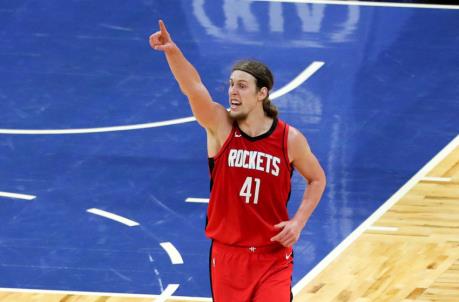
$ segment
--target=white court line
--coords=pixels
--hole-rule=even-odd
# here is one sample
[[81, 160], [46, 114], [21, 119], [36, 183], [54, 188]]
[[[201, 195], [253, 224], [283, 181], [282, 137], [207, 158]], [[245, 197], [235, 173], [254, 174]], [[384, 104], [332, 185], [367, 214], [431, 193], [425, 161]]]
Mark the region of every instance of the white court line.
[[160, 244], [170, 257], [172, 264], [182, 264], [184, 263], [180, 253], [179, 252], [172, 243], [168, 242], [162, 242], [164, 243], [160, 243]]
[[[137, 298], [156, 299], [160, 297], [160, 295], [135, 294], [120, 293], [102, 292], [94, 292], [74, 291], [54, 290], [32, 289], [10, 288], [0, 288], [0, 292], [28, 293], [51, 294], [73, 295], [90, 296], [95, 296], [93, 295], [102, 296], [124, 297], [129, 298]], [[181, 296], [175, 296], [171, 298], [180, 300], [189, 301], [207, 301], [211, 302], [213, 300], [210, 298], [193, 297]]]
[[366, 230], [373, 231], [392, 232], [395, 232], [399, 230], [399, 228], [395, 227], [391, 227], [375, 226], [371, 226]]
[[4, 192], [0, 192], [0, 197], [4, 197], [17, 199], [32, 200], [36, 198], [36, 196], [32, 195], [22, 194], [14, 193]]
[[182, 118], [163, 121], [140, 124], [121, 126], [94, 128], [67, 129], [46, 129], [42, 130], [22, 129], [0, 129], [0, 134], [6, 134], [29, 135], [51, 135], [74, 134], [84, 134], [97, 133], [108, 132], [123, 131], [143, 129], [150, 128], [160, 127], [179, 124], [191, 122], [197, 120], [193, 117], [185, 117], [187, 118]]
[[[83, 134], [120, 131], [134, 130], [152, 128], [174, 125], [196, 121], [195, 117], [191, 116], [188, 117], [163, 121], [139, 124], [120, 126], [93, 128], [67, 129], [45, 129], [41, 130], [27, 129], [0, 129], [0, 134], [29, 135], [52, 135], [75, 134]], [[314, 74], [319, 69], [326, 63], [323, 62], [315, 61], [307, 67], [295, 78], [287, 84], [278, 90], [271, 93], [271, 100], [273, 100], [288, 93], [300, 85]]]
[[186, 199], [185, 202], [196, 203], [209, 203], [209, 198], [194, 198], [190, 197]]
[[180, 284], [169, 284], [166, 288], [160, 295], [159, 297], [154, 300], [154, 302], [163, 302], [165, 301], [172, 296], [173, 293], [178, 289], [179, 285]]
[[135, 221], [129, 219], [113, 213], [98, 209], [94, 208], [90, 208], [92, 209], [87, 209], [87, 212], [104, 217], [113, 220], [131, 227], [140, 225], [139, 224], [139, 223]]
[[312, 63], [302, 72], [290, 82], [278, 90], [275, 91], [270, 94], [270, 99], [273, 100], [278, 98], [286, 94], [295, 89], [308, 79], [322, 67], [325, 63], [321, 61], [315, 61]]
[[323, 4], [332, 5], [355, 6], [383, 7], [406, 8], [416, 8], [433, 9], [458, 10], [459, 8], [457, 5], [445, 5], [431, 4], [409, 3], [402, 3], [380, 2], [356, 1], [344, 1], [322, 0], [246, 0], [253, 2], [275, 2], [296, 3], [300, 3]]
[[452, 180], [451, 178], [437, 177], [422, 177], [420, 181], [437, 182], [443, 182], [441, 183], [447, 182], [451, 182]]
[[459, 134], [429, 162], [421, 169], [403, 186], [392, 196], [366, 220], [346, 238], [320, 262], [304, 277], [293, 287], [292, 291], [295, 296], [312, 281], [316, 277], [333, 261], [354, 241], [371, 226], [388, 210], [419, 182], [419, 180], [425, 176], [429, 172], [440, 162], [447, 156], [457, 147], [459, 146]]

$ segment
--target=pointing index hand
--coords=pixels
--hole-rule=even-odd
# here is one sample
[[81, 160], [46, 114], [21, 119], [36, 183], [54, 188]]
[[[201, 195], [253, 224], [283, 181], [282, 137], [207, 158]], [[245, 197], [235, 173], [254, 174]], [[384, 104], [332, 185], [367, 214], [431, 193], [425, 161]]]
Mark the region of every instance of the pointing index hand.
[[149, 41], [152, 48], [159, 51], [166, 51], [166, 52], [174, 48], [175, 45], [172, 40], [163, 21], [159, 20], [158, 22], [160, 30], [151, 35]]
[[160, 30], [162, 36], [168, 40], [170, 39], [170, 36], [163, 21], [161, 19], [157, 22], [159, 22], [159, 26]]

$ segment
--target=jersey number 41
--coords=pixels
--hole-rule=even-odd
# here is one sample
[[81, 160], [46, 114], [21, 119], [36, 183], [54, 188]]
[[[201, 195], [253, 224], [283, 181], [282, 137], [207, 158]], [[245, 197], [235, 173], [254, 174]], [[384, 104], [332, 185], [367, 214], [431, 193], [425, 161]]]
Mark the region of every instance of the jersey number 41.
[[258, 204], [258, 200], [259, 194], [261, 180], [258, 178], [247, 177], [240, 191], [240, 195], [241, 197], [245, 197], [245, 202], [250, 204], [250, 200], [252, 196], [252, 185], [254, 181], [255, 183], [255, 189], [253, 201], [254, 204]]

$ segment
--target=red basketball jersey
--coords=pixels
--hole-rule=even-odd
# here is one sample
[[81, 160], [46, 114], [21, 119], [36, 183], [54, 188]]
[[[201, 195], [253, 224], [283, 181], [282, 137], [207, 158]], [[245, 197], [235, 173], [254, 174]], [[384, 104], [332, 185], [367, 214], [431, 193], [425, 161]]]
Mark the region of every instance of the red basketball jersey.
[[250, 247], [273, 245], [270, 239], [280, 231], [273, 226], [288, 219], [287, 203], [290, 196], [292, 167], [289, 163], [287, 149], [287, 139], [289, 126], [281, 120], [274, 119], [272, 126], [268, 132], [257, 137], [251, 137], [246, 134], [234, 123], [232, 130], [221, 149], [215, 157], [209, 159], [209, 165], [211, 177], [211, 192], [207, 215], [206, 235], [210, 238], [225, 244]]

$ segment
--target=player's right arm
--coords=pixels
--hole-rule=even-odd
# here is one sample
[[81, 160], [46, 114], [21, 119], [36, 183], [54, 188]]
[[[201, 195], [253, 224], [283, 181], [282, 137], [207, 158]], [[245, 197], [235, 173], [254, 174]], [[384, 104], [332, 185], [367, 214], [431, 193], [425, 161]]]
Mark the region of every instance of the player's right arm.
[[217, 132], [222, 124], [227, 126], [231, 124], [227, 111], [223, 106], [213, 101], [207, 89], [204, 85], [197, 71], [189, 61], [185, 57], [181, 51], [172, 40], [162, 20], [159, 20], [159, 24], [160, 30], [151, 35], [149, 39], [150, 45], [153, 49], [164, 52], [170, 68], [181, 90], [188, 98], [193, 114], [201, 126], [205, 128], [216, 136], [220, 136]]

